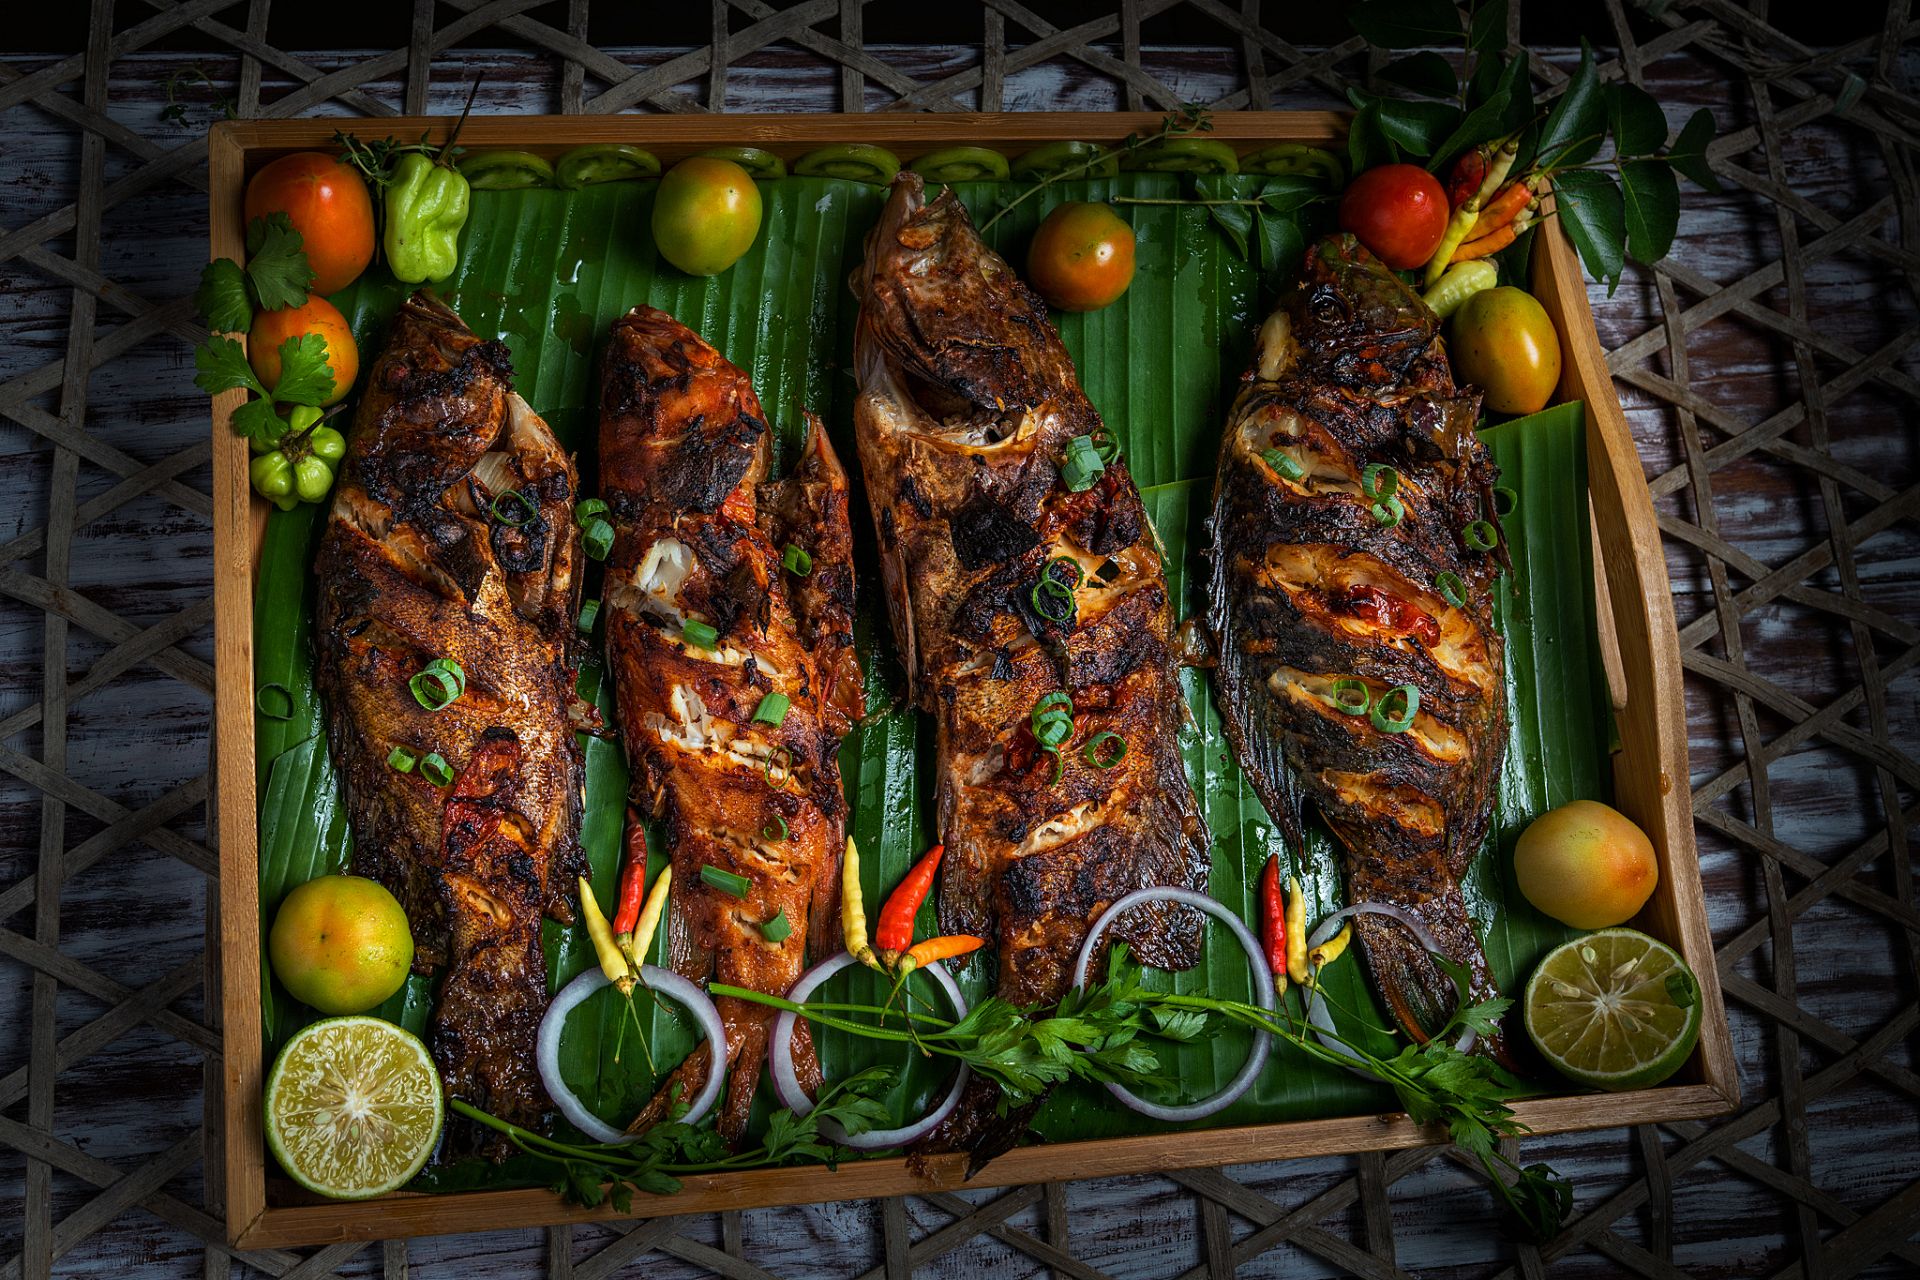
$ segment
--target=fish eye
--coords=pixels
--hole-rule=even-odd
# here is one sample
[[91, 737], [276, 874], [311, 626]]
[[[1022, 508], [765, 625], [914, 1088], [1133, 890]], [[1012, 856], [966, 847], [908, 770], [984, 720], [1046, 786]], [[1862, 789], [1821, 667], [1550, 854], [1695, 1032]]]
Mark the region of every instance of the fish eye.
[[1314, 319], [1324, 324], [1334, 324], [1346, 320], [1346, 307], [1341, 298], [1333, 290], [1323, 288], [1315, 292], [1309, 302], [1310, 311]]

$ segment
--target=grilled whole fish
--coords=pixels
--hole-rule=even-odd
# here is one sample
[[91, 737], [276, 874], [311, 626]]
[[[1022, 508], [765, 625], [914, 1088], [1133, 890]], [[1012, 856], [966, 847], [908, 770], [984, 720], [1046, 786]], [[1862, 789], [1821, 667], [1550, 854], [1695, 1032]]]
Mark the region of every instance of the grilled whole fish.
[[[540, 918], [569, 919], [570, 888], [585, 865], [578, 843], [583, 761], [570, 717], [574, 675], [569, 659], [578, 593], [579, 538], [570, 514], [577, 484], [573, 465], [544, 422], [512, 391], [507, 349], [473, 335], [449, 307], [423, 291], [402, 306], [361, 400], [318, 558], [317, 675], [327, 706], [330, 747], [344, 782], [357, 872], [382, 881], [404, 905], [413, 929], [417, 968], [443, 972], [429, 1036], [447, 1091], [512, 1122], [539, 1129], [549, 1108], [534, 1061], [536, 1031], [549, 999]], [[466, 690], [442, 711], [427, 711], [409, 689], [410, 679], [441, 657], [461, 665]], [[421, 759], [437, 752], [454, 774], [450, 788], [437, 786], [420, 767], [403, 773], [387, 762], [396, 746]], [[504, 1154], [504, 1147], [463, 1126], [449, 1128], [452, 1149]]]
[[[840, 740], [863, 709], [862, 684], [852, 645], [852, 577], [846, 477], [816, 419], [794, 474], [768, 485], [769, 429], [748, 378], [704, 340], [663, 312], [642, 306], [615, 323], [603, 367], [600, 431], [601, 483], [617, 534], [607, 571], [608, 646], [619, 721], [633, 773], [635, 803], [665, 823], [673, 869], [669, 945], [672, 967], [684, 975], [783, 995], [801, 975], [806, 948], [819, 957], [837, 950], [838, 890], [846, 814], [837, 757]], [[774, 1012], [757, 1003], [719, 999], [732, 1069], [717, 1125], [731, 1143], [745, 1131]], [[709, 1068], [704, 1044], [634, 1123], [641, 1128], [664, 1115], [673, 1082], [697, 1088]], [[796, 1036], [795, 1065], [809, 1092], [818, 1086], [819, 1068], [804, 1030]], [[702, 881], [706, 865], [746, 879], [744, 897]], [[805, 578], [784, 572], [781, 553], [790, 542], [813, 559]], [[756, 720], [756, 712], [772, 694], [788, 699], [777, 725]], [[779, 942], [766, 937], [761, 927], [783, 915], [792, 932]], [[709, 644], [688, 638], [700, 624], [715, 633]]]
[[[1502, 638], [1493, 628], [1492, 595], [1505, 541], [1490, 554], [1469, 548], [1462, 533], [1471, 521], [1493, 518], [1490, 491], [1498, 472], [1474, 432], [1479, 394], [1454, 386], [1434, 313], [1349, 235], [1313, 245], [1296, 284], [1260, 331], [1254, 362], [1232, 409], [1219, 458], [1214, 507], [1209, 623], [1218, 649], [1218, 685], [1229, 739], [1264, 804], [1299, 848], [1302, 803], [1311, 798], [1345, 849], [1350, 899], [1406, 907], [1429, 927], [1450, 958], [1470, 968], [1476, 998], [1498, 994], [1458, 886], [1487, 832], [1506, 734]], [[1405, 925], [1370, 913], [1355, 928], [1377, 987], [1395, 1018], [1419, 1040], [1447, 1021], [1455, 990]], [[1336, 680], [1361, 680], [1373, 701], [1400, 684], [1418, 690], [1418, 710], [1405, 732], [1383, 732], [1367, 714], [1347, 714], [1334, 706]], [[1375, 500], [1391, 482], [1369, 464], [1394, 468], [1404, 517], [1392, 524], [1391, 504]], [[1485, 1047], [1505, 1056], [1497, 1036]], [[1387, 705], [1389, 725], [1402, 704]]]
[[[857, 434], [893, 625], [916, 704], [936, 717], [938, 829], [945, 846], [938, 907], [943, 931], [980, 935], [997, 947], [998, 995], [1022, 1006], [1053, 1004], [1064, 992], [1091, 920], [1112, 901], [1142, 886], [1204, 887], [1209, 843], [1176, 743], [1185, 712], [1171, 648], [1173, 613], [1156, 539], [1124, 461], [1114, 459], [1090, 488], [1071, 492], [1060, 472], [1071, 439], [1105, 433], [1039, 300], [980, 238], [951, 190], [929, 203], [917, 174], [898, 177], [854, 281], [862, 303], [855, 341]], [[926, 1151], [970, 1150], [975, 1168], [1017, 1141], [1031, 1110], [995, 1122], [995, 1091], [977, 1081], [953, 1116], [927, 1140]], [[1198, 915], [1164, 906], [1132, 912], [1115, 930], [1147, 964], [1184, 969], [1198, 959]], [[1071, 697], [1075, 734], [1055, 757], [1042, 749], [1030, 726], [1037, 701], [1056, 691]], [[1127, 751], [1111, 768], [1094, 767], [1082, 752], [1101, 733], [1121, 735]], [[1075, 581], [1070, 600], [1040, 586], [1043, 573]]]

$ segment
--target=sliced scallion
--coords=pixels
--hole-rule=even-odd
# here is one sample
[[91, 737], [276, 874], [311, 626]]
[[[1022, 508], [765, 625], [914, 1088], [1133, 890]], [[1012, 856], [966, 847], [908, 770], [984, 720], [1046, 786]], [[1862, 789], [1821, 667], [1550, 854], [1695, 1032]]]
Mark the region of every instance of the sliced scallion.
[[1075, 615], [1075, 601], [1072, 587], [1051, 576], [1044, 574], [1030, 592], [1030, 601], [1035, 612], [1045, 621], [1057, 624], [1070, 623]]
[[1442, 571], [1435, 577], [1435, 586], [1449, 603], [1458, 607], [1466, 604], [1466, 588], [1461, 578], [1450, 571]]
[[401, 746], [395, 746], [390, 752], [386, 760], [389, 767], [402, 774], [412, 772], [417, 762], [417, 758], [414, 753]]
[[1094, 735], [1085, 745], [1082, 753], [1089, 765], [1102, 770], [1113, 768], [1124, 759], [1128, 751], [1128, 744], [1125, 738], [1113, 731], [1103, 731]]
[[296, 703], [293, 693], [287, 686], [277, 683], [267, 683], [260, 686], [256, 693], [256, 711], [264, 718], [277, 721], [288, 721], [293, 719]]
[[784, 817], [775, 814], [768, 823], [764, 824], [760, 832], [761, 837], [771, 842], [782, 842], [788, 839], [790, 833], [790, 829]]
[[453, 781], [453, 771], [446, 759], [438, 753], [429, 753], [418, 761], [419, 774], [436, 787], [445, 787]]
[[1262, 453], [1261, 457], [1273, 470], [1283, 478], [1291, 482], [1301, 480], [1305, 475], [1305, 468], [1289, 454], [1277, 448], [1269, 448]]
[[795, 759], [792, 750], [783, 745], [776, 747], [770, 752], [763, 770], [768, 783], [774, 790], [784, 790], [793, 777]]
[[1396, 469], [1390, 465], [1374, 463], [1366, 465], [1362, 470], [1360, 483], [1363, 494], [1369, 498], [1384, 499], [1393, 495], [1398, 489], [1400, 477]]
[[707, 885], [737, 898], [745, 898], [751, 888], [751, 882], [747, 877], [716, 867], [711, 864], [703, 864], [700, 871], [700, 878]]
[[610, 509], [604, 500], [597, 498], [591, 498], [582, 501], [574, 507], [574, 520], [583, 528], [592, 522], [606, 517]]
[[520, 527], [536, 519], [539, 513], [536, 504], [520, 490], [508, 489], [495, 497], [489, 507], [493, 519], [508, 527]]
[[584, 526], [582, 537], [584, 548], [589, 557], [597, 561], [604, 561], [609, 555], [615, 540], [615, 533], [611, 524], [603, 519], [594, 519]]
[[711, 625], [696, 619], [688, 619], [682, 626], [681, 637], [684, 642], [700, 649], [711, 650], [717, 646], [718, 633]]
[[[1402, 684], [1387, 690], [1374, 704], [1369, 714], [1374, 727], [1384, 733], [1396, 734], [1404, 732], [1412, 725], [1420, 704], [1419, 690], [1411, 684]], [[1400, 701], [1401, 710], [1397, 712], [1390, 711], [1389, 706], [1397, 697]]]
[[1104, 425], [1091, 434], [1090, 439], [1095, 453], [1103, 465], [1110, 465], [1117, 460], [1120, 452], [1118, 442]]
[[1368, 686], [1358, 678], [1346, 677], [1334, 682], [1331, 702], [1335, 709], [1349, 715], [1364, 715], [1369, 711], [1371, 696]]
[[800, 577], [806, 577], [811, 573], [812, 559], [809, 553], [795, 544], [790, 543], [785, 546], [782, 556], [782, 564], [786, 571]]
[[578, 630], [584, 634], [591, 634], [597, 620], [597, 616], [601, 606], [599, 599], [588, 599], [582, 604], [577, 621]]
[[1400, 499], [1396, 496], [1389, 495], [1371, 505], [1370, 512], [1378, 523], [1385, 528], [1391, 528], [1398, 525], [1405, 517], [1405, 509]]
[[763, 696], [759, 702], [752, 717], [753, 722], [766, 724], [777, 727], [782, 723], [790, 707], [790, 699], [786, 694], [771, 692]]
[[1518, 497], [1516, 490], [1506, 486], [1497, 486], [1492, 489], [1493, 509], [1497, 517], [1504, 518], [1512, 514], [1517, 509]]
[[1490, 551], [1497, 545], [1498, 535], [1493, 525], [1486, 520], [1475, 520], [1466, 525], [1463, 531], [1463, 538], [1469, 547], [1482, 552]]
[[1062, 481], [1070, 491], [1081, 492], [1093, 487], [1105, 470], [1105, 465], [1095, 447], [1091, 436], [1076, 436], [1069, 441], [1060, 471]]
[[425, 668], [410, 679], [409, 687], [417, 703], [428, 712], [439, 712], [460, 698], [466, 686], [465, 674], [460, 664], [450, 659], [438, 658], [429, 663]]
[[792, 934], [792, 928], [782, 908], [774, 917], [758, 926], [763, 938], [770, 943], [779, 943], [784, 941]]

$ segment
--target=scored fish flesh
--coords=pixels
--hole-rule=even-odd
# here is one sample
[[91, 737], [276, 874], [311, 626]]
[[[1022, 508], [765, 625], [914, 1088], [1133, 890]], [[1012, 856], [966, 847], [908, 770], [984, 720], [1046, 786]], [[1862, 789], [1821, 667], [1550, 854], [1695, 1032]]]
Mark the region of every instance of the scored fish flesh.
[[[841, 739], [865, 705], [852, 631], [853, 581], [846, 477], [816, 419], [792, 475], [765, 485], [772, 439], [748, 376], [669, 314], [641, 306], [615, 323], [603, 365], [600, 428], [601, 487], [616, 533], [605, 586], [610, 670], [638, 808], [663, 821], [673, 868], [668, 952], [675, 971], [783, 996], [800, 976], [807, 948], [818, 958], [834, 952], [846, 814], [837, 756]], [[745, 1132], [774, 1011], [757, 1003], [720, 998], [731, 1069], [717, 1129], [736, 1144]], [[708, 1054], [703, 1041], [633, 1124], [642, 1129], [665, 1116], [677, 1085], [683, 1099], [707, 1076]], [[795, 1067], [810, 1094], [820, 1079], [805, 1022], [795, 1036]], [[788, 544], [811, 558], [804, 575], [782, 566]]]
[[[585, 863], [578, 844], [583, 768], [571, 712], [580, 540], [572, 518], [577, 482], [573, 464], [544, 422], [512, 390], [507, 348], [472, 334], [448, 306], [423, 291], [402, 305], [361, 399], [318, 558], [317, 683], [325, 699], [331, 753], [343, 779], [357, 871], [384, 883], [405, 907], [415, 939], [415, 968], [442, 973], [428, 1036], [447, 1091], [515, 1124], [542, 1129], [550, 1106], [535, 1067], [535, 1037], [549, 999], [540, 919], [569, 920], [572, 888]], [[452, 704], [431, 711], [415, 697], [409, 682], [438, 658], [458, 663], [466, 688]], [[449, 1125], [449, 1149], [503, 1155], [507, 1146], [476, 1126]], [[388, 762], [396, 747], [420, 763], [437, 754], [452, 774], [451, 786], [437, 786], [424, 763], [403, 772]]]
[[[1502, 638], [1493, 625], [1493, 591], [1507, 555], [1490, 494], [1498, 472], [1475, 432], [1479, 393], [1455, 387], [1433, 311], [1350, 236], [1340, 234], [1312, 246], [1296, 283], [1260, 331], [1253, 364], [1232, 408], [1219, 459], [1214, 506], [1209, 622], [1218, 652], [1217, 684], [1229, 739], [1265, 806], [1300, 849], [1303, 803], [1311, 799], [1345, 850], [1349, 900], [1391, 904], [1417, 915], [1452, 960], [1469, 968], [1476, 999], [1498, 995], [1459, 885], [1487, 833], [1506, 739]], [[1388, 917], [1367, 913], [1354, 926], [1376, 985], [1397, 1022], [1421, 1041], [1445, 1023], [1456, 1003], [1455, 990], [1410, 929]], [[1481, 1044], [1504, 1059], [1505, 1041], [1496, 1034]], [[1402, 686], [1418, 691], [1411, 722], [1400, 729], [1410, 702]], [[1356, 713], [1362, 689], [1381, 714]]]
[[[1205, 887], [1210, 840], [1185, 774], [1177, 740], [1186, 713], [1171, 649], [1175, 618], [1156, 538], [1124, 459], [1113, 456], [1089, 486], [1065, 461], [1077, 438], [1108, 438], [1040, 301], [981, 239], [950, 189], [929, 203], [915, 173], [897, 178], [853, 284], [862, 301], [855, 342], [857, 443], [876, 525], [888, 605], [914, 702], [936, 720], [936, 828], [945, 846], [938, 907], [943, 931], [983, 936], [997, 950], [998, 995], [1021, 1006], [1053, 1004], [1065, 991], [1090, 922], [1111, 902], [1142, 886]], [[995, 1090], [977, 1078], [955, 1113], [928, 1139], [922, 1151], [968, 1150], [975, 1168], [1019, 1140], [1033, 1107], [997, 1118]], [[1114, 930], [1146, 964], [1185, 969], [1199, 958], [1198, 913], [1158, 904], [1130, 913]], [[1050, 754], [1034, 733], [1035, 706], [1056, 693], [1071, 699], [1072, 739]]]

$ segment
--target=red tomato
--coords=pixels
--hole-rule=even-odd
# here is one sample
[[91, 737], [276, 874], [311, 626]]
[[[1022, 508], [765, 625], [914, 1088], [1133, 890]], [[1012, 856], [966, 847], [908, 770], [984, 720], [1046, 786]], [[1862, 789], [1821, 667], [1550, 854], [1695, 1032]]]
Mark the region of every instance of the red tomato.
[[301, 307], [257, 312], [248, 338], [249, 361], [262, 383], [271, 390], [277, 385], [281, 371], [280, 345], [289, 338], [317, 333], [327, 341], [328, 362], [334, 376], [334, 392], [324, 403], [334, 404], [347, 395], [358, 375], [358, 351], [349, 326], [341, 312], [325, 299], [314, 293]]
[[303, 247], [316, 276], [309, 289], [315, 294], [332, 294], [356, 279], [371, 261], [374, 250], [374, 222], [372, 204], [365, 181], [356, 170], [329, 154], [305, 151], [280, 158], [256, 173], [246, 188], [244, 212], [247, 222], [274, 212], [285, 212], [303, 239]]
[[1134, 275], [1136, 239], [1132, 227], [1107, 204], [1065, 203], [1052, 210], [1035, 233], [1028, 255], [1028, 280], [1049, 304], [1063, 311], [1080, 312], [1096, 310], [1111, 304], [1127, 290]]
[[1347, 189], [1339, 208], [1339, 228], [1351, 233], [1388, 266], [1396, 270], [1408, 270], [1425, 265], [1432, 256], [1444, 234], [1449, 216], [1447, 197], [1438, 180], [1424, 169], [1412, 164], [1391, 164], [1370, 169], [1357, 176]]

